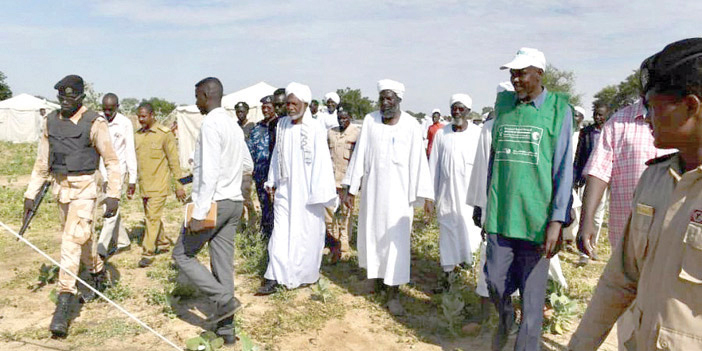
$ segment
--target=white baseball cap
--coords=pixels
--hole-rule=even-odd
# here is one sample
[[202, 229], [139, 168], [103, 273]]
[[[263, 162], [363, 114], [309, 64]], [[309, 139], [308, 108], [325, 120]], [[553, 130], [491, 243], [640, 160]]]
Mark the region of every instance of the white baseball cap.
[[432, 116], [434, 113], [438, 113], [441, 114], [440, 109], [436, 108], [432, 110]]
[[520, 48], [515, 57], [512, 61], [500, 67], [501, 70], [508, 69], [523, 69], [527, 67], [532, 66], [539, 68], [543, 70], [546, 68], [546, 60], [544, 54], [540, 51], [536, 49], [523, 47], [524, 48]]

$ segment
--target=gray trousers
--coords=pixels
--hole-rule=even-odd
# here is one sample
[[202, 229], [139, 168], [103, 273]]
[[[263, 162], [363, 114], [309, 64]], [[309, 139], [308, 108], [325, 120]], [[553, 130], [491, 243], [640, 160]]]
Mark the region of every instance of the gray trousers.
[[[205, 294], [219, 305], [225, 305], [234, 295], [234, 241], [236, 230], [242, 213], [243, 205], [242, 201], [222, 200], [217, 202], [217, 220], [215, 229], [194, 233], [182, 230], [173, 250], [173, 258], [182, 273]], [[209, 245], [211, 272], [198, 261], [196, 255], [207, 242]]]
[[484, 267], [490, 298], [495, 305], [499, 316], [498, 328], [508, 328], [511, 323], [514, 313], [514, 308], [512, 304], [511, 295], [518, 289], [522, 298], [522, 320], [514, 349], [516, 351], [536, 351], [541, 349], [541, 338], [543, 318], [543, 310], [547, 285], [549, 265], [549, 260], [542, 256], [540, 245], [522, 240], [513, 239], [494, 234], [488, 234], [487, 239], [486, 264]]

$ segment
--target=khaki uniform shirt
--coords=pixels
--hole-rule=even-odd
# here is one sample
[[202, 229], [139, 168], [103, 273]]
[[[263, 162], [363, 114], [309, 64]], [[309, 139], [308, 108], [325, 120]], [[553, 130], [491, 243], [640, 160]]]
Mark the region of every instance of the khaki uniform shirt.
[[632, 337], [624, 343], [628, 350], [702, 350], [702, 166], [682, 174], [678, 154], [652, 160], [640, 179], [635, 191], [631, 215], [625, 230], [623, 241], [616, 249], [607, 265], [585, 314], [569, 345], [571, 350], [595, 350], [602, 342], [619, 316], [629, 307], [633, 313], [634, 331]]
[[334, 170], [336, 186], [338, 188], [342, 188], [341, 183], [346, 173], [351, 156], [360, 133], [360, 128], [355, 125], [351, 124], [342, 132], [338, 126], [328, 130], [328, 142]]
[[[150, 197], [167, 196], [169, 192], [171, 177], [180, 178], [181, 172], [176, 142], [173, 134], [170, 129], [157, 123], [156, 123], [149, 129], [140, 128], [135, 135], [135, 142], [138, 170], [138, 182], [142, 197]], [[176, 189], [181, 189], [182, 185], [176, 181], [175, 184]]]
[[[113, 148], [107, 122], [103, 117], [97, 117], [90, 128], [90, 140], [92, 145], [103, 159], [107, 171], [108, 183], [106, 193], [106, 197], [120, 198], [121, 178], [119, 159]], [[73, 200], [80, 199], [97, 199], [97, 185], [94, 173], [85, 175], [54, 175], [54, 181], [53, 192], [60, 203], [69, 203]], [[48, 180], [50, 175], [49, 168], [49, 145], [47, 120], [45, 116], [42, 123], [42, 134], [39, 141], [37, 158], [34, 165], [30, 181], [23, 197], [34, 199], [38, 193], [44, 181]], [[77, 124], [87, 110], [83, 105], [74, 115], [69, 118], [73, 123]]]

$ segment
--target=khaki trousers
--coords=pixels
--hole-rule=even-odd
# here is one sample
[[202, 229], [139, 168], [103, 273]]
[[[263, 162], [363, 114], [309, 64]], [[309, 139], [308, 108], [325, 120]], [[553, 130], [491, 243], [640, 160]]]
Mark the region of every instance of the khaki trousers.
[[[349, 233], [351, 233], [350, 221], [351, 215], [351, 210], [340, 204], [338, 208], [334, 212], [334, 208], [329, 207], [325, 208], [325, 221], [327, 232], [335, 241], [341, 245], [341, 251], [345, 253], [350, 251], [350, 246]], [[337, 189], [337, 193], [339, 193], [341, 189]]]
[[[59, 203], [60, 218], [63, 229], [61, 245], [60, 262], [63, 267], [78, 276], [81, 261], [88, 268], [89, 272], [94, 273], [100, 272], [103, 268], [103, 263], [93, 246], [92, 229], [92, 218], [96, 200], [94, 199], [75, 199], [67, 203]], [[58, 292], [77, 294], [76, 279], [71, 276], [63, 270], [59, 271]]]
[[145, 229], [142, 244], [143, 251], [142, 256], [147, 257], [151, 257], [155, 255], [157, 250], [165, 250], [169, 248], [171, 242], [164, 233], [163, 227], [162, 216], [167, 196], [157, 196], [157, 197], [142, 198], [145, 214]]

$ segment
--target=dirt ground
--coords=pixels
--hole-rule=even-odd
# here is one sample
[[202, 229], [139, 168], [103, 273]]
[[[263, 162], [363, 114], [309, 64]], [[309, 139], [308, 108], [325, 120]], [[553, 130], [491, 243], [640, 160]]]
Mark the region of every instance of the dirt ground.
[[[247, 335], [262, 350], [490, 350], [492, 328], [486, 325], [474, 336], [451, 336], [440, 326], [437, 302], [441, 300], [430, 291], [435, 284], [439, 263], [428, 263], [421, 259], [413, 260], [412, 284], [403, 288], [403, 302], [408, 310], [408, 316], [395, 318], [386, 311], [380, 298], [373, 294], [353, 255], [333, 267], [323, 262], [323, 275], [329, 282], [330, 301], [320, 301], [319, 292], [312, 287], [280, 292], [267, 297], [253, 296], [260, 283], [257, 273], [236, 273], [236, 294], [245, 306], [237, 317], [238, 333]], [[97, 350], [101, 351], [148, 350], [170, 350], [174, 349], [105, 302], [94, 302], [82, 305], [71, 325], [68, 338], [62, 340], [51, 339], [48, 327], [55, 306], [49, 299], [52, 284], [31, 292], [27, 287], [37, 280], [38, 269], [46, 260], [0, 228], [0, 345], [0, 350]], [[111, 296], [119, 300], [119, 304], [170, 340], [184, 347], [186, 341], [209, 327], [206, 318], [212, 311], [205, 296], [197, 295], [185, 299], [162, 301], [165, 297], [163, 275], [172, 270], [170, 254], [160, 255], [152, 267], [144, 269], [136, 267], [141, 252], [138, 246], [139, 232], [143, 230], [142, 214], [138, 199], [123, 202], [123, 218], [132, 238], [132, 249], [109, 258], [108, 269], [114, 281], [118, 279], [121, 289], [113, 289]], [[55, 203], [48, 201], [26, 238], [57, 260], [61, 236], [55, 216]], [[592, 271], [582, 275], [571, 265], [578, 259], [574, 253], [563, 253], [562, 260], [568, 278], [576, 277], [592, 288], [604, 265], [602, 261], [593, 263]], [[0, 177], [2, 191], [13, 192], [15, 201], [21, 201], [21, 194], [28, 180], [26, 176]], [[165, 217], [166, 230], [171, 238], [176, 239], [181, 207], [171, 198]], [[544, 334], [544, 350], [565, 350], [571, 331], [563, 335]], [[13, 209], [18, 214], [12, 217], [7, 210], [0, 220], [14, 228], [19, 228], [19, 203]], [[613, 332], [600, 350], [616, 350], [616, 338]], [[235, 346], [223, 349], [242, 350], [242, 343], [238, 342]], [[237, 257], [236, 267], [243, 265], [243, 258]], [[513, 336], [506, 349], [511, 349], [514, 341]]]

